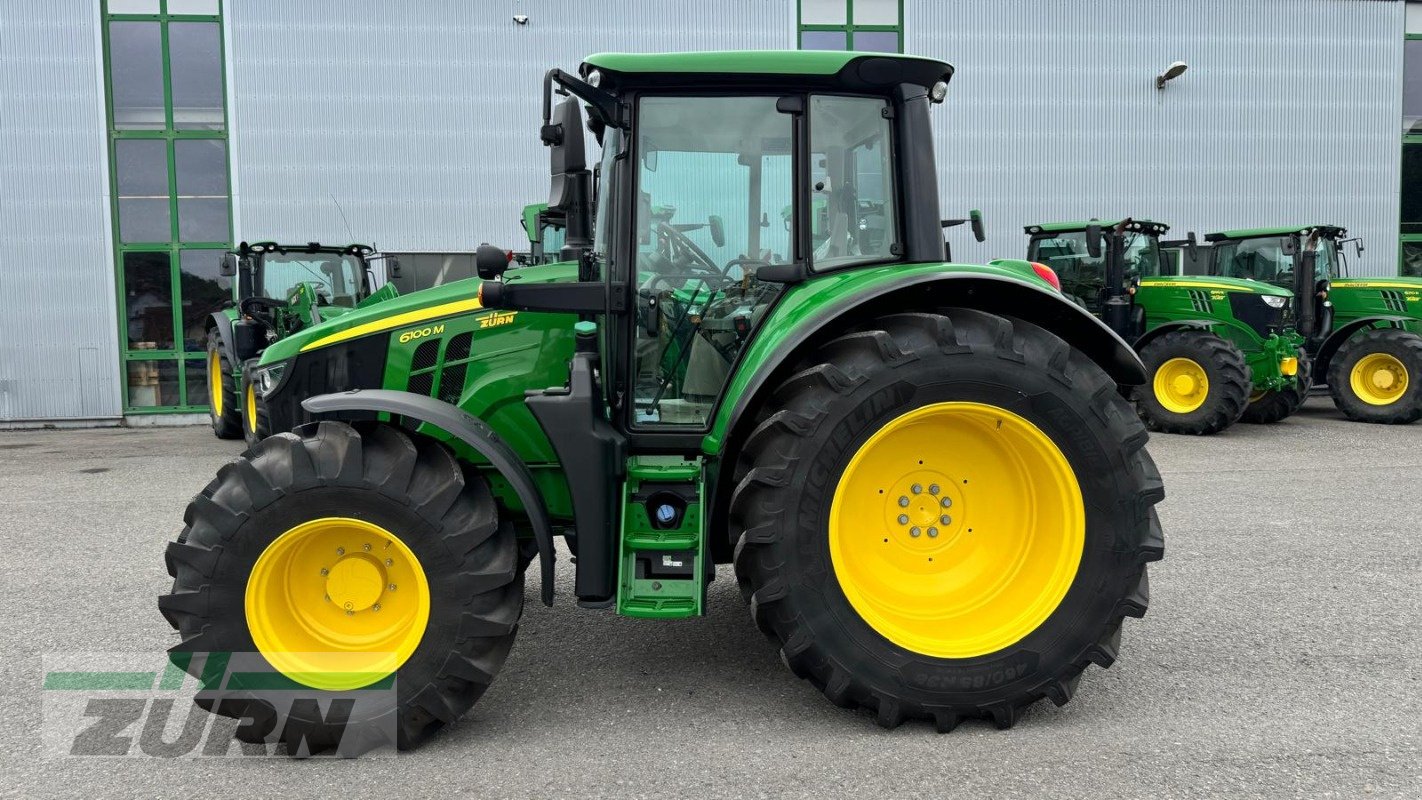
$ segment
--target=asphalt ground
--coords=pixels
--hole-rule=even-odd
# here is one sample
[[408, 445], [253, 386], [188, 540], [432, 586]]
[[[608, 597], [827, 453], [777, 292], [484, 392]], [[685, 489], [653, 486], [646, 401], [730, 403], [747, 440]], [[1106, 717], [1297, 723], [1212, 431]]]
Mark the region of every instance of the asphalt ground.
[[241, 445], [215, 440], [206, 428], [0, 432], [0, 581], [5, 611], [0, 631], [0, 793], [28, 797], [322, 797], [326, 796], [637, 797], [1422, 797], [1422, 524], [1422, 428], [1351, 424], [1317, 396], [1296, 417], [1275, 426], [1238, 425], [1214, 438], [1155, 436], [1149, 446], [1166, 479], [1167, 498], [1159, 507], [1167, 538], [1166, 559], [1152, 567], [1150, 614], [1126, 623], [1121, 659], [1109, 670], [1090, 668], [1075, 699], [1063, 708], [1038, 703], [1011, 731], [971, 722], [944, 736], [917, 722], [885, 732], [865, 714], [840, 710], [787, 671], [749, 618], [727, 567], [717, 575], [704, 618], [666, 622], [633, 620], [573, 606], [566, 559], [560, 559], [560, 604], [545, 609], [531, 584], [518, 640], [504, 670], [470, 715], [413, 754], [349, 761], [263, 757], [228, 758], [54, 757], [42, 740], [45, 657], [80, 652], [131, 652], [155, 662], [174, 639], [154, 600], [168, 585], [161, 552], [180, 527], [184, 504]]

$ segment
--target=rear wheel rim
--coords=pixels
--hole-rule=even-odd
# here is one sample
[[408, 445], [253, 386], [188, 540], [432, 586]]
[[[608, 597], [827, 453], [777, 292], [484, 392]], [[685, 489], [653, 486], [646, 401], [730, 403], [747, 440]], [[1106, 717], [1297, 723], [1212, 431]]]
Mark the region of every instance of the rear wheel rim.
[[249, 576], [245, 596], [247, 625], [256, 647], [274, 668], [298, 683], [318, 689], [338, 691], [369, 686], [395, 672], [418, 648], [430, 614], [429, 586], [418, 558], [398, 537], [379, 525], [351, 518], [327, 517], [308, 521], [283, 532], [261, 553]]
[[207, 362], [210, 401], [214, 414], [220, 418], [223, 414], [223, 398], [220, 354], [215, 350], [209, 351]]
[[830, 510], [829, 549], [838, 584], [857, 614], [885, 639], [916, 653], [939, 658], [968, 658], [996, 652], [1019, 641], [1041, 626], [1059, 605], [1075, 579], [1084, 548], [1085, 518], [1081, 490], [1069, 463], [1049, 437], [1025, 418], [994, 406], [969, 401], [927, 405], [896, 417], [874, 433], [855, 453], [840, 478]]
[[1171, 413], [1186, 414], [1198, 409], [1205, 403], [1209, 390], [1209, 380], [1203, 367], [1192, 359], [1178, 357], [1167, 360], [1157, 369], [1153, 381], [1154, 393], [1161, 406]]
[[1350, 384], [1353, 391], [1362, 401], [1371, 405], [1384, 406], [1397, 402], [1407, 390], [1410, 381], [1407, 368], [1401, 361], [1391, 354], [1378, 352], [1366, 355], [1355, 364], [1350, 374]]

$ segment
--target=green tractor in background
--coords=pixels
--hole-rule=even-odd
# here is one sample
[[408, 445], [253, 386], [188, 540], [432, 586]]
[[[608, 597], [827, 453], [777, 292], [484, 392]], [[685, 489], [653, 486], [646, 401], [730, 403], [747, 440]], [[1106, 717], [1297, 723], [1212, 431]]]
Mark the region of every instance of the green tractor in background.
[[1129, 218], [1125, 220], [1052, 223], [1026, 226], [1029, 260], [1047, 265], [1058, 275], [1063, 293], [1102, 319], [1110, 329], [1132, 344], [1144, 363], [1149, 380], [1132, 394], [1140, 414], [1150, 429], [1183, 434], [1213, 434], [1239, 421], [1272, 423], [1291, 415], [1306, 398], [1310, 366], [1302, 349], [1303, 339], [1293, 331], [1291, 291], [1256, 281], [1216, 278], [1183, 277], [1163, 274], [1159, 236], [1169, 229], [1165, 224]]
[[[526, 567], [536, 561], [542, 601], [553, 604], [556, 536], [573, 555], [572, 591], [580, 607], [653, 620], [703, 615], [716, 564], [731, 563], [752, 617], [792, 669], [841, 707], [869, 709], [886, 728], [920, 718], [945, 731], [975, 717], [1009, 728], [1038, 699], [1067, 703], [1087, 666], [1117, 659], [1123, 618], [1147, 611], [1147, 563], [1163, 557], [1163, 538], [1154, 507], [1164, 494], [1140, 420], [1117, 388], [1146, 380], [1131, 346], [1053, 287], [1047, 269], [1012, 259], [981, 265], [946, 264], [929, 109], [945, 97], [952, 67], [934, 59], [856, 52], [725, 52], [589, 56], [577, 75], [554, 69], [545, 75], [541, 139], [551, 152], [550, 208], [564, 215], [570, 261], [510, 269], [504, 249], [480, 248], [481, 277], [402, 296], [310, 326], [268, 346], [254, 373], [276, 433], [225, 466], [187, 508], [185, 529], [165, 553], [173, 584], [158, 606], [181, 636], [172, 663], [206, 679], [196, 702], [213, 712], [243, 719], [239, 739], [284, 742], [291, 753], [416, 745], [469, 710], [502, 668], [519, 627]], [[583, 106], [602, 152], [596, 195], [584, 150]], [[247, 658], [243, 681], [225, 676], [217, 653]], [[687, 231], [666, 219], [665, 208], [706, 224]], [[793, 209], [789, 227], [769, 222], [787, 204]], [[825, 208], [820, 241], [810, 216]]]
[[1314, 375], [1323, 378], [1336, 405], [1350, 420], [1389, 424], [1411, 423], [1422, 417], [1422, 277], [1348, 278], [1346, 258], [1341, 245], [1351, 240], [1361, 256], [1361, 241], [1346, 239], [1347, 230], [1332, 224], [1228, 231], [1208, 234], [1210, 275], [1266, 282], [1291, 289], [1303, 301], [1296, 316], [1297, 331], [1304, 337], [1314, 364]]
[[566, 234], [565, 214], [556, 210], [550, 210], [547, 203], [525, 205], [520, 222], [529, 238], [529, 252], [522, 254], [516, 254], [516, 259], [520, 264], [531, 265], [551, 263], [561, 260]]
[[302, 245], [284, 245], [271, 242], [245, 243], [223, 255], [220, 274], [232, 279], [233, 302], [227, 309], [211, 314], [207, 322], [207, 381], [209, 389], [211, 427], [218, 438], [245, 438], [253, 444], [269, 432], [265, 412], [248, 370], [269, 345], [301, 330], [398, 295], [392, 283], [374, 292], [373, 262], [382, 258], [394, 270], [393, 258], [373, 255], [373, 248], [359, 243], [336, 248], [313, 242]]

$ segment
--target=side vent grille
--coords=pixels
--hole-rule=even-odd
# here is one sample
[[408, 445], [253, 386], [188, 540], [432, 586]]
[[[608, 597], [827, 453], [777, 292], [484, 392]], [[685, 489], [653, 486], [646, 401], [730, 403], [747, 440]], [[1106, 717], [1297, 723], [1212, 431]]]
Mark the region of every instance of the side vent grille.
[[1212, 310], [1212, 306], [1208, 292], [1201, 290], [1189, 290], [1188, 293], [1194, 310], [1200, 313], [1204, 313], [1209, 314]]
[[450, 339], [446, 349], [445, 358], [446, 362], [462, 360], [469, 357], [472, 337], [472, 333], [467, 332], [455, 336]]
[[412, 359], [411, 370], [417, 370], [427, 369], [437, 364], [440, 339], [432, 339], [422, 343], [416, 350]]
[[466, 374], [467, 362], [446, 367], [442, 372], [440, 381], [439, 398], [445, 402], [457, 405], [463, 392]]
[[433, 384], [434, 372], [423, 373], [411, 375], [407, 384], [407, 390], [412, 393], [423, 396], [429, 396], [433, 388]]
[[1380, 292], [1384, 305], [1389, 311], [1396, 312], [1405, 313], [1407, 310], [1405, 297], [1401, 291], [1385, 290], [1381, 290]]

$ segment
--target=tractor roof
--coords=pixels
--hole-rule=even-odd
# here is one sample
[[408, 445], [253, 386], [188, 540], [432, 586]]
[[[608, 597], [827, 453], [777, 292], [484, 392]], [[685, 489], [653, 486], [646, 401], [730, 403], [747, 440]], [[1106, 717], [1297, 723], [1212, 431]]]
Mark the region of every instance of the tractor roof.
[[1294, 234], [1306, 235], [1316, 232], [1321, 236], [1328, 238], [1341, 238], [1346, 236], [1347, 230], [1341, 226], [1325, 225], [1305, 225], [1299, 226], [1273, 227], [1231, 230], [1205, 234], [1204, 239], [1211, 242], [1229, 240], [1286, 236]]
[[250, 252], [255, 253], [278, 252], [282, 254], [294, 253], [334, 253], [364, 257], [375, 251], [368, 245], [356, 243], [344, 245], [323, 245], [318, 242], [311, 242], [300, 244], [282, 244], [270, 241], [252, 242], [241, 242], [235, 251], [244, 254]]
[[881, 91], [895, 84], [910, 83], [928, 87], [951, 78], [953, 66], [939, 60], [907, 55], [849, 51], [723, 51], [639, 54], [621, 53], [599, 53], [587, 57], [579, 71], [585, 76], [595, 69], [603, 76], [600, 86], [610, 91], [624, 88], [788, 84], [814, 88], [869, 89]]
[[[1072, 221], [1045, 223], [1025, 226], [1025, 232], [1034, 235], [1085, 231], [1088, 226], [1095, 224], [1100, 226], [1104, 230], [1116, 227], [1122, 221], [1117, 219], [1099, 220], [1094, 219], [1086, 221]], [[1127, 222], [1126, 229], [1138, 233], [1148, 233], [1154, 235], [1162, 234], [1169, 229], [1169, 225], [1148, 220], [1131, 218]]]

